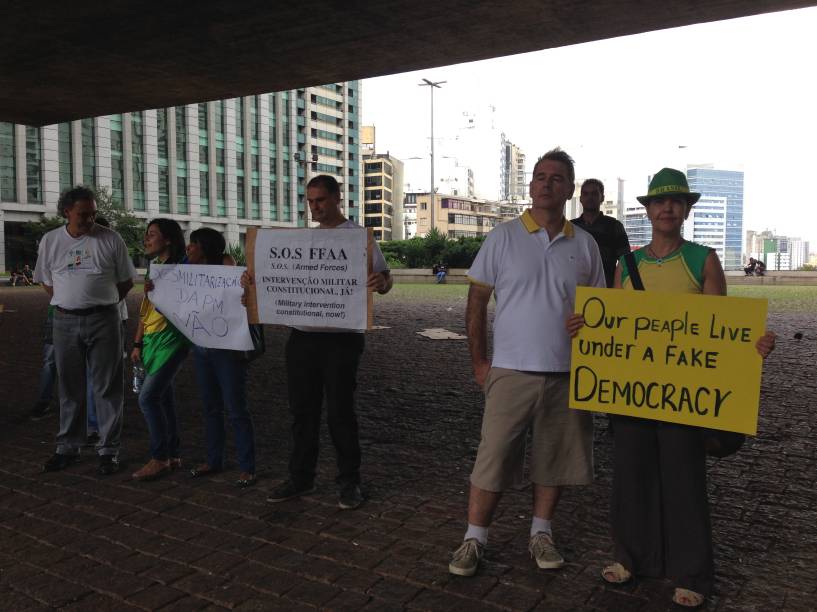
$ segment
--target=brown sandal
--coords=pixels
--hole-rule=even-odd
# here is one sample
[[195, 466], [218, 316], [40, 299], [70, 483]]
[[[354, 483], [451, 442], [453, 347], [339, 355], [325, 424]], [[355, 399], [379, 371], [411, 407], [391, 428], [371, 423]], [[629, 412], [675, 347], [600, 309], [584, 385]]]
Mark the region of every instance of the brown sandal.
[[702, 606], [705, 600], [705, 596], [703, 594], [681, 587], [675, 589], [672, 601], [677, 605], [688, 608], [698, 608]]
[[625, 568], [621, 563], [617, 562], [603, 568], [601, 572], [602, 577], [608, 584], [623, 584], [629, 581], [632, 577], [632, 573]]
[[173, 457], [169, 459], [170, 464], [170, 468], [173, 470], [181, 469], [182, 465], [182, 459], [179, 457]]
[[151, 459], [149, 462], [136, 472], [132, 474], [132, 479], [138, 481], [148, 481], [153, 480], [162, 476], [170, 471], [170, 462]]
[[207, 464], [206, 462], [195, 467], [190, 470], [190, 476], [194, 478], [201, 477], [211, 476], [221, 471], [222, 470], [214, 468]]

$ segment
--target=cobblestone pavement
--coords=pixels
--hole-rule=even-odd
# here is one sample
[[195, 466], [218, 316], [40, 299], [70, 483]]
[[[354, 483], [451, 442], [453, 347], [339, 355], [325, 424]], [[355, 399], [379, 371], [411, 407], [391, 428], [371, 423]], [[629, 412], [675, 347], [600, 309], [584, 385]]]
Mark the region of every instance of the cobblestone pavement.
[[[482, 398], [472, 381], [464, 340], [430, 341], [414, 333], [429, 326], [463, 332], [463, 297], [399, 301], [389, 296], [378, 300], [376, 322], [389, 328], [370, 332], [359, 378], [359, 407], [368, 500], [358, 511], [340, 511], [335, 502], [333, 450], [324, 434], [317, 493], [301, 500], [272, 505], [265, 502], [266, 492], [284, 476], [289, 443], [282, 350], [285, 331], [268, 328], [268, 353], [252, 366], [250, 397], [258, 435], [259, 484], [243, 491], [231, 485], [238, 472], [231, 452], [227, 470], [210, 479], [190, 479], [184, 470], [153, 483], [133, 483], [128, 475], [147, 459], [147, 433], [132, 392], [127, 396], [124, 447], [129, 469], [112, 477], [98, 478], [93, 453], [62, 473], [41, 474], [41, 464], [53, 451], [56, 416], [35, 423], [22, 418], [33, 402], [41, 351], [40, 330], [46, 307], [45, 295], [36, 289], [0, 289], [0, 301], [6, 308], [0, 327], [0, 599], [0, 608], [17, 611], [56, 608], [66, 610], [186, 609], [297, 610], [670, 610], [671, 583], [644, 579], [622, 588], [605, 587], [598, 575], [611, 550], [607, 524], [611, 446], [604, 419], [597, 419], [595, 485], [566, 491], [554, 525], [556, 538], [568, 562], [561, 571], [536, 570], [526, 551], [530, 512], [530, 489], [507, 492], [492, 531], [485, 565], [474, 578], [455, 578], [446, 573], [449, 554], [461, 540], [465, 525], [467, 480], [479, 438]], [[772, 313], [770, 327], [781, 334], [778, 349], [766, 366], [760, 432], [738, 455], [712, 464], [710, 488], [716, 546], [717, 585], [706, 609], [727, 611], [810, 610], [817, 608], [817, 513], [814, 508], [817, 469], [814, 362], [817, 357], [817, 315]], [[177, 389], [186, 464], [202, 457], [202, 423], [190, 362], [181, 372]], [[128, 299], [133, 317], [139, 295]], [[806, 333], [800, 342], [792, 338], [797, 330]]]

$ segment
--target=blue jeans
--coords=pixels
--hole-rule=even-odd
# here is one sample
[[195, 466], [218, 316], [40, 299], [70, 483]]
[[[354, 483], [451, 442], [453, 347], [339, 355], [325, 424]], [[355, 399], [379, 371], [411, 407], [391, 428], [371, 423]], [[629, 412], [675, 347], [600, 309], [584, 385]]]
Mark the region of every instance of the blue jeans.
[[139, 405], [148, 426], [150, 438], [150, 453], [152, 458], [161, 461], [179, 457], [179, 440], [173, 383], [176, 375], [190, 350], [186, 347], [182, 347], [173, 356], [154, 373], [147, 375], [143, 382], [138, 399]]
[[212, 349], [194, 346], [193, 353], [199, 391], [204, 408], [205, 435], [207, 448], [207, 463], [212, 468], [218, 470], [223, 468], [225, 441], [224, 412], [225, 406], [235, 434], [235, 443], [240, 469], [248, 474], [255, 474], [255, 441], [253, 421], [247, 405], [246, 383], [248, 364], [234, 351], [219, 349]]
[[439, 273], [438, 271], [436, 275], [437, 279], [437, 283], [443, 283], [445, 279], [447, 273], [444, 271], [440, 271]]

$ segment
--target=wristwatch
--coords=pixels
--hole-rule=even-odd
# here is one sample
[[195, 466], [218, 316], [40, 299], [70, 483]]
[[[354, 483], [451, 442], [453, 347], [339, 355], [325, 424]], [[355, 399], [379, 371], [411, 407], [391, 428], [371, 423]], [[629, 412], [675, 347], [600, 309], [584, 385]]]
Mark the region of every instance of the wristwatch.
[[133, 348], [139, 348], [139, 349], [143, 348], [143, 342], [134, 342], [133, 344]]

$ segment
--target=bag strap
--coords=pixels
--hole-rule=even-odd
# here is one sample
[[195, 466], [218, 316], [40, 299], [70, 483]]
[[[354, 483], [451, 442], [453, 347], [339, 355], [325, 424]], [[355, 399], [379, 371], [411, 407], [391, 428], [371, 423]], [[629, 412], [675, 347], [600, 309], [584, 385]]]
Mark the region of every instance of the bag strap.
[[645, 290], [635, 259], [634, 255], [631, 251], [624, 254], [624, 258], [627, 266], [632, 285], [635, 290]]

